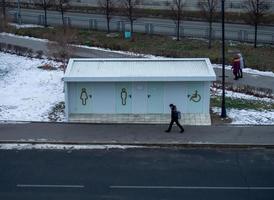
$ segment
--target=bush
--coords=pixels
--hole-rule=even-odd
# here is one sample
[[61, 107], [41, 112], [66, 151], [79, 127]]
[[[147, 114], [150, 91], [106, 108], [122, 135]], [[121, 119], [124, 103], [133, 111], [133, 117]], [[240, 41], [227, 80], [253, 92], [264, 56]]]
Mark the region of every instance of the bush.
[[42, 50], [38, 50], [37, 52], [36, 50], [36, 58], [41, 59], [42, 59], [44, 52]]
[[57, 68], [52, 66], [53, 65], [46, 63], [48, 64], [41, 65], [43, 66], [38, 66], [39, 69], [48, 70], [57, 70]]

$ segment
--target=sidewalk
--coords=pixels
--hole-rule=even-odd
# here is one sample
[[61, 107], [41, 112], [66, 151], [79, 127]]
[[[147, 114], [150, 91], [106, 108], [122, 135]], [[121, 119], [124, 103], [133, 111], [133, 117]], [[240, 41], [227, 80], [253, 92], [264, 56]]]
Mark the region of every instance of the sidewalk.
[[203, 147], [240, 148], [258, 147], [269, 148], [274, 148], [274, 126], [185, 126], [185, 131], [182, 135], [175, 126], [170, 134], [163, 131], [168, 127], [165, 125], [151, 125], [115, 124], [84, 124], [62, 123], [2, 123], [0, 126], [0, 143], [21, 143], [44, 144], [66, 144], [113, 145], [133, 145], [150, 147], [154, 146], [167, 147]]

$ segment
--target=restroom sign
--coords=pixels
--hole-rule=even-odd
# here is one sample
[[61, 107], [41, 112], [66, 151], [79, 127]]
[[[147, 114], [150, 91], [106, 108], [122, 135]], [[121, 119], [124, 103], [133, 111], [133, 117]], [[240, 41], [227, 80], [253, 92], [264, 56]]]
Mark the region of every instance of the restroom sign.
[[86, 88], [82, 88], [80, 96], [81, 102], [82, 100], [82, 105], [86, 105], [88, 99], [88, 95], [86, 91]]
[[127, 96], [128, 96], [126, 88], [122, 88], [121, 93], [121, 101], [123, 106], [125, 106], [127, 103]]
[[193, 93], [188, 95], [189, 100], [193, 102], [197, 103], [201, 101], [201, 96], [196, 89]]

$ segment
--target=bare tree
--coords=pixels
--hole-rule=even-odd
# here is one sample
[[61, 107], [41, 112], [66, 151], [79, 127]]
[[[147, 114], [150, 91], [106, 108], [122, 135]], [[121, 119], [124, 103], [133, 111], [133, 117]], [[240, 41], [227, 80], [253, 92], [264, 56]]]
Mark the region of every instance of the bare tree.
[[3, 31], [7, 31], [8, 27], [8, 24], [9, 20], [6, 14], [6, 10], [7, 4], [6, 0], [1, 0], [0, 5], [1, 5], [0, 14], [0, 29], [1, 33]]
[[180, 26], [183, 20], [183, 12], [185, 4], [185, 0], [173, 0], [173, 1], [171, 5], [172, 17], [175, 22], [176, 26], [176, 31], [177, 29], [176, 33], [177, 41], [181, 40], [180, 39]]
[[2, 10], [0, 10], [0, 32], [4, 31], [4, 23], [5, 25], [3, 18]]
[[138, 17], [138, 15], [136, 11], [138, 7], [138, 5], [142, 4], [141, 3], [141, 0], [121, 0], [121, 6], [123, 10], [124, 8], [125, 12], [125, 13], [127, 17], [130, 22], [131, 33], [133, 34], [134, 31], [133, 26], [134, 22]]
[[46, 27], [48, 26], [47, 19], [47, 10], [54, 5], [54, 0], [34, 0], [35, 7], [36, 6], [37, 6], [43, 9], [44, 11], [44, 26]]
[[98, 4], [102, 10], [103, 10], [107, 20], [107, 32], [110, 33], [110, 21], [112, 17], [112, 14], [115, 8], [115, 5], [114, 0], [98, 0]]
[[257, 46], [257, 37], [258, 27], [263, 21], [264, 23], [265, 18], [267, 15], [270, 9], [270, 1], [268, 0], [246, 0], [243, 5], [247, 11], [248, 17], [247, 22], [253, 25], [254, 27], [254, 48], [258, 47]]
[[68, 10], [69, 6], [69, 0], [56, 0], [55, 5], [56, 9], [61, 13], [62, 21], [63, 29], [65, 33], [66, 30], [66, 26], [65, 19], [64, 15], [67, 10]]
[[209, 24], [209, 31], [208, 38], [209, 42], [208, 44], [208, 48], [211, 49], [212, 43], [212, 25], [214, 17], [217, 15], [217, 9], [219, 2], [219, 0], [199, 0], [198, 5], [199, 6], [204, 17], [205, 17]]
[[1, 13], [0, 18], [1, 20], [6, 21], [6, 8], [7, 4], [6, 6], [6, 0], [1, 0], [1, 11], [0, 15]]
[[64, 71], [65, 69], [69, 59], [73, 54], [75, 50], [75, 47], [71, 45], [71, 44], [74, 39], [76, 35], [76, 31], [72, 29], [69, 29], [64, 33], [62, 29], [57, 29], [57, 30], [54, 35], [50, 40], [52, 41], [48, 43], [48, 49], [50, 53], [51, 56], [57, 60], [62, 62], [64, 66]]

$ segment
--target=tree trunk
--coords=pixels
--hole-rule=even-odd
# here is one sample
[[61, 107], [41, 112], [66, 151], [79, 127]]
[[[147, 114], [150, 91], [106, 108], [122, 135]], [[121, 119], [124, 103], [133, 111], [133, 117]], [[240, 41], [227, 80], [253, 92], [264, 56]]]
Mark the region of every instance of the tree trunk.
[[61, 8], [62, 21], [63, 25], [64, 33], [66, 28], [66, 27], [64, 15], [64, 10]]
[[209, 26], [209, 36], [208, 40], [209, 38], [208, 49], [211, 49], [212, 45], [212, 17], [210, 17]]
[[130, 20], [131, 31], [131, 35], [133, 35], [133, 30], [134, 32], [133, 27], [133, 19]]
[[3, 20], [5, 23], [6, 19], [6, 4], [5, 0], [2, 0], [2, 10]]
[[47, 24], [47, 9], [48, 8], [44, 7], [44, 27], [45, 27], [49, 26]]
[[255, 23], [255, 31], [254, 35], [255, 33], [254, 38], [254, 48], [257, 48], [257, 35], [258, 25], [259, 24]]
[[177, 41], [181, 40], [180, 39], [180, 22], [178, 18], [177, 23]]
[[131, 32], [131, 36], [133, 39], [132, 35], [133, 37], [133, 20], [134, 22], [133, 15], [133, 9], [131, 4], [131, 0], [129, 3], [130, 3], [129, 6], [129, 16], [130, 20]]
[[111, 1], [107, 0], [106, 9], [107, 23], [107, 33], [110, 33], [110, 2]]
[[177, 41], [181, 40], [180, 39], [180, 19], [179, 14], [178, 12], [177, 23]]
[[107, 17], [107, 33], [110, 33], [110, 17]]

